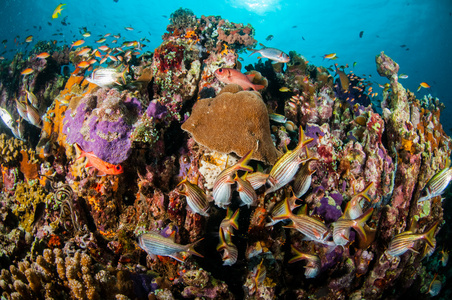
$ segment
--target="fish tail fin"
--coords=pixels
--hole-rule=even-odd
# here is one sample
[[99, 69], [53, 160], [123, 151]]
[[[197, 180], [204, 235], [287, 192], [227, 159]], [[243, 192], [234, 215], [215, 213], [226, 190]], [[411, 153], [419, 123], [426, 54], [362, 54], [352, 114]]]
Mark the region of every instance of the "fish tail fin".
[[439, 224], [439, 221], [436, 221], [433, 226], [426, 231], [423, 235], [424, 240], [432, 247], [435, 247], [436, 242], [434, 237], [435, 235], [436, 229]]
[[295, 255], [295, 256], [291, 258], [288, 262], [289, 263], [293, 263], [302, 260], [306, 258], [304, 253], [303, 253], [296, 248], [292, 245], [291, 246], [292, 251]]
[[238, 170], [253, 172], [253, 168], [247, 165], [253, 154], [254, 150], [252, 149], [241, 158], [237, 163], [235, 167]]
[[263, 85], [258, 85], [254, 84], [253, 86], [253, 90], [257, 91], [265, 88], [265, 86]]
[[370, 182], [364, 189], [364, 190], [360, 192], [357, 196], [360, 196], [364, 198], [369, 202], [371, 203], [372, 201], [370, 198], [369, 194], [368, 193], [370, 189], [373, 185], [373, 182]]
[[238, 230], [239, 226], [238, 225], [238, 220], [240, 208], [239, 210], [238, 208], [230, 218], [230, 224], [234, 229]]
[[76, 159], [79, 159], [83, 157], [84, 157], [86, 152], [82, 149], [78, 143], [74, 143], [75, 148], [80, 152], [80, 154], [78, 158]]
[[258, 52], [260, 50], [255, 49], [251, 49], [249, 48], [246, 50], [251, 51], [253, 52], [248, 56], [254, 55], [253, 54]]
[[366, 241], [367, 239], [366, 230], [365, 232], [364, 226], [367, 220], [371, 217], [373, 212], [373, 208], [368, 209], [368, 210], [355, 220], [355, 225], [354, 223], [353, 227], [356, 231], [360, 237], [361, 240]]
[[285, 198], [281, 208], [277, 210], [275, 214], [272, 215], [272, 219], [274, 220], [278, 220], [289, 219], [292, 217], [292, 213], [290, 209], [289, 203], [287, 198]]
[[314, 140], [313, 138], [308, 138], [310, 139], [305, 140], [305, 136], [304, 131], [301, 125], [299, 128], [299, 140], [297, 148], [300, 149], [302, 148]]
[[205, 238], [202, 238], [198, 240], [188, 246], [187, 251], [190, 254], [198, 256], [203, 258], [204, 256], [199, 253], [198, 252], [194, 250], [194, 246], [204, 239]]

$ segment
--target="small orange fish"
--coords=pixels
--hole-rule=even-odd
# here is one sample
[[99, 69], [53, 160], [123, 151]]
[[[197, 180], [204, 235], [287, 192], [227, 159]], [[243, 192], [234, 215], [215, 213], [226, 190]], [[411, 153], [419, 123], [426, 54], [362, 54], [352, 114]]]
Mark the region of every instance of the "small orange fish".
[[336, 54], [337, 53], [332, 53], [330, 54], [325, 54], [323, 57], [323, 59], [328, 59], [333, 60], [338, 58]]
[[132, 31], [135, 29], [131, 27], [126, 27], [124, 28], [128, 31]]
[[86, 68], [90, 66], [89, 62], [85, 61], [80, 62], [78, 65], [77, 63], [77, 68]]
[[102, 38], [98, 40], [97, 39], [96, 43], [102, 43], [106, 41], [106, 38]]
[[49, 57], [51, 55], [47, 52], [43, 52], [39, 54], [35, 57], [42, 59], [45, 59]]
[[110, 48], [108, 46], [104, 45], [99, 47], [98, 48], [98, 49], [105, 52], [109, 50]]
[[87, 54], [91, 49], [87, 47], [82, 49], [78, 52], [77, 51], [77, 56], [81, 56]]
[[76, 142], [75, 146], [80, 152], [81, 153], [78, 159], [85, 157], [89, 160], [85, 167], [89, 168], [92, 167], [96, 168], [99, 172], [98, 171], [98, 175], [102, 176], [105, 175], [117, 175], [123, 173], [123, 169], [121, 165], [119, 164], [116, 165], [103, 161], [92, 152], [85, 152]]
[[21, 75], [28, 75], [34, 72], [35, 71], [31, 68], [27, 68], [21, 72]]
[[106, 37], [105, 38], [110, 36], [111, 34], [112, 33], [107, 33], [102, 37]]
[[33, 41], [33, 36], [32, 35], [28, 36], [25, 40], [25, 42], [29, 43]]
[[72, 47], [70, 48], [79, 46], [85, 43], [85, 41], [83, 40], [79, 40], [75, 42], [70, 46]]
[[91, 33], [89, 32], [85, 32], [81, 35], [86, 38], [91, 36]]
[[421, 82], [417, 90], [418, 91], [422, 88], [431, 88], [431, 86], [424, 82]]

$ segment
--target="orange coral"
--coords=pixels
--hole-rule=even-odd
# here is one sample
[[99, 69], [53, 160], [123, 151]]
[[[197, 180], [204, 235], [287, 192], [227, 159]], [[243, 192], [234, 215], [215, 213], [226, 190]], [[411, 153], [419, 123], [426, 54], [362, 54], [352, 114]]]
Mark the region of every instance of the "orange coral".
[[29, 161], [29, 156], [27, 151], [23, 150], [19, 151], [22, 155], [22, 159], [20, 163], [20, 170], [24, 175], [26, 180], [30, 180], [38, 178], [38, 165], [37, 163], [33, 163]]

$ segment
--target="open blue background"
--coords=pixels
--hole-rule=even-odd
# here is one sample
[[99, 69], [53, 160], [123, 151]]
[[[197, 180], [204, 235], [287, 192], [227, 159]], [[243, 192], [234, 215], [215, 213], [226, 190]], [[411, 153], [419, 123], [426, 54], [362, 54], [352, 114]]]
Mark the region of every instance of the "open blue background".
[[[81, 38], [80, 27], [86, 27], [93, 35], [85, 40], [90, 44], [106, 33], [119, 34], [129, 41], [147, 37], [150, 41], [145, 49], [151, 51], [161, 43], [161, 38], [169, 22], [169, 15], [180, 7], [189, 8], [199, 17], [203, 15], [219, 15], [232, 22], [250, 24], [256, 29], [256, 39], [267, 46], [276, 47], [286, 52], [293, 50], [305, 56], [312, 64], [328, 66], [332, 63], [321, 59], [324, 54], [336, 52], [339, 58], [335, 61], [341, 65], [349, 64], [357, 75], [372, 75], [371, 81], [383, 84], [388, 80], [377, 75], [374, 56], [383, 51], [400, 64], [400, 73], [408, 74], [409, 78], [401, 81], [404, 86], [414, 92], [423, 80], [432, 86], [431, 90], [422, 89], [416, 94], [418, 98], [429, 93], [438, 98], [447, 106], [440, 119], [448, 135], [452, 134], [452, 94], [449, 89], [452, 83], [452, 0], [404, 0], [334, 1], [330, 0], [316, 1], [295, 0], [289, 1], [265, 0], [170, 1], [106, 0], [89, 0], [65, 1], [66, 5], [60, 17], [52, 21], [51, 15], [60, 1], [39, 0], [33, 1], [3, 0], [0, 12], [0, 39], [8, 39], [5, 50], [0, 44], [0, 52], [12, 50], [2, 55], [9, 59], [15, 51], [30, 50], [37, 40], [56, 40], [67, 45]], [[32, 45], [24, 44], [16, 46], [13, 41], [17, 35], [22, 43], [29, 34], [35, 36]], [[257, 55], [242, 54], [246, 64], [256, 62]], [[58, 29], [64, 36], [52, 36]], [[268, 42], [264, 39], [270, 34], [275, 37]], [[134, 27], [134, 31], [125, 31], [126, 26]], [[382, 94], [376, 83], [373, 90]], [[67, 27], [60, 24], [66, 16]], [[359, 38], [360, 31], [364, 31], [363, 37]], [[356, 68], [351, 66], [357, 61]]]

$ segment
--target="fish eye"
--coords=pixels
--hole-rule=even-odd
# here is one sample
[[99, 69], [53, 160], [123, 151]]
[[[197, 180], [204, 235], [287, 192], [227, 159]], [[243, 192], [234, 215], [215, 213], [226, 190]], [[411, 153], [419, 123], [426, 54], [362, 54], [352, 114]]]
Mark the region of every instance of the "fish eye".
[[116, 165], [115, 168], [118, 172], [119, 171], [122, 169], [120, 165]]
[[221, 69], [218, 69], [218, 73], [223, 73], [224, 69], [223, 71], [223, 68], [219, 68]]

